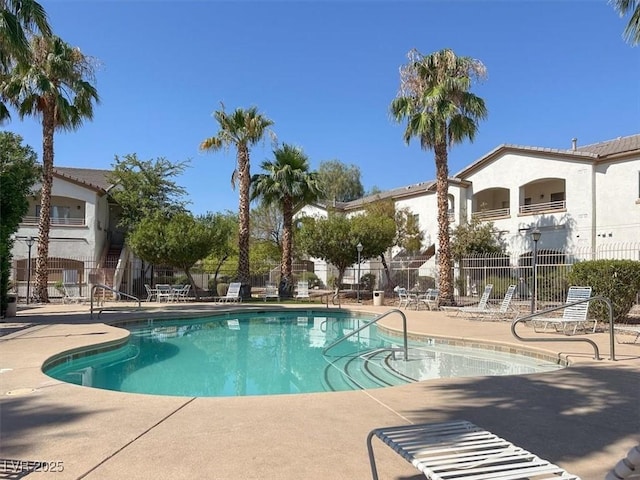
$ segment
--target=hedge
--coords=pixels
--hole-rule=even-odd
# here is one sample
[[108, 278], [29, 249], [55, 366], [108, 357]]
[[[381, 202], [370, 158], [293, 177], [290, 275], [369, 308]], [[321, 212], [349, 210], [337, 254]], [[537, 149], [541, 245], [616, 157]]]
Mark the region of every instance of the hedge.
[[[569, 273], [568, 280], [571, 285], [592, 286], [592, 296], [599, 295], [610, 299], [613, 306], [613, 318], [615, 322], [624, 318], [630, 311], [640, 290], [640, 262], [629, 260], [596, 260], [580, 262], [574, 265]], [[600, 301], [592, 301], [588, 312], [599, 320], [608, 320], [608, 309], [605, 303]]]

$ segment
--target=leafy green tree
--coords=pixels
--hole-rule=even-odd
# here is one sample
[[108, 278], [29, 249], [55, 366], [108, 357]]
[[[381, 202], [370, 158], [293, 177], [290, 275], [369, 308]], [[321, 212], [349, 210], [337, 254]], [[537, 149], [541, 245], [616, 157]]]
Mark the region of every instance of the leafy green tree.
[[[364, 209], [368, 216], [378, 216], [384, 219], [392, 219], [395, 223], [395, 236], [390, 246], [396, 245], [410, 252], [416, 252], [421, 250], [423, 235], [420, 229], [418, 219], [408, 208], [396, 209], [395, 202], [389, 199], [384, 199], [372, 202]], [[388, 288], [393, 288], [393, 282], [384, 251], [380, 256], [387, 281]]]
[[401, 68], [401, 86], [397, 97], [392, 101], [390, 111], [395, 120], [399, 122], [406, 121], [404, 140], [408, 145], [413, 137], [417, 138], [423, 150], [433, 150], [435, 155], [437, 207], [439, 251], [439, 285], [441, 304], [450, 305], [454, 304], [453, 289], [453, 276], [449, 237], [448, 202], [448, 149], [455, 144], [460, 143], [466, 139], [474, 140], [478, 127], [478, 121], [487, 117], [487, 110], [483, 100], [469, 91], [474, 80], [484, 77], [486, 71], [484, 66], [480, 61], [467, 57], [458, 57], [451, 49], [444, 49], [426, 56], [414, 50], [408, 53], [409, 62]]
[[503, 253], [505, 249], [500, 234], [497, 234], [493, 222], [484, 222], [474, 217], [466, 224], [460, 224], [452, 231], [451, 250], [452, 255], [455, 260], [459, 261], [464, 257], [481, 254], [496, 254]]
[[268, 242], [272, 243], [277, 253], [276, 259], [280, 259], [282, 255], [283, 216], [280, 208], [275, 204], [268, 204], [264, 202], [260, 202], [251, 212], [251, 231], [252, 241], [263, 242]]
[[346, 165], [338, 160], [322, 161], [318, 169], [318, 179], [324, 198], [327, 202], [346, 202], [362, 198], [364, 194], [364, 189], [361, 182], [361, 173], [359, 167], [355, 165]]
[[[250, 273], [249, 244], [250, 240], [250, 185], [251, 181], [249, 148], [261, 141], [273, 122], [258, 112], [257, 108], [253, 107], [245, 110], [240, 108], [229, 114], [224, 109], [222, 104], [222, 109], [213, 113], [219, 129], [216, 135], [205, 139], [200, 145], [201, 150], [215, 152], [233, 145], [236, 149], [236, 167], [231, 178], [231, 185], [235, 188], [236, 181], [239, 185], [239, 197], [238, 270], [238, 280], [247, 286]], [[247, 288], [244, 292], [251, 292]]]
[[168, 216], [159, 212], [141, 220], [138, 224], [130, 233], [127, 239], [128, 244], [136, 255], [143, 260], [150, 263], [178, 268], [184, 271], [198, 300], [199, 295], [191, 273], [192, 267], [210, 253], [213, 247], [222, 241], [221, 232], [216, 227], [216, 222], [195, 218], [190, 213], [184, 212], [176, 213]]
[[[286, 285], [292, 286], [292, 256], [293, 218], [294, 212], [317, 199], [320, 191], [316, 172], [310, 172], [308, 158], [300, 148], [288, 144], [284, 144], [273, 151], [274, 160], [262, 162], [261, 167], [267, 174], [257, 174], [252, 177], [252, 199], [261, 198], [265, 204], [276, 204], [282, 212], [283, 225], [282, 233], [282, 253], [280, 273], [282, 282]], [[290, 292], [281, 292], [282, 295], [286, 295]]]
[[232, 269], [237, 272], [237, 260], [238, 256], [237, 247], [238, 218], [237, 214], [231, 212], [221, 213], [213, 213], [209, 212], [203, 217], [205, 221], [214, 225], [218, 233], [218, 239], [211, 245], [211, 249], [209, 253], [202, 263], [203, 267], [206, 272], [214, 274], [214, 286], [216, 285], [222, 268], [226, 265], [233, 265]]
[[[0, 0], [0, 86], [6, 80], [6, 76], [17, 61], [29, 61], [30, 53], [28, 35], [39, 32], [44, 36], [51, 36], [51, 30], [45, 11], [39, 3], [33, 0]], [[2, 87], [0, 87], [0, 124], [9, 119], [10, 114], [4, 102], [5, 98]]]
[[48, 37], [33, 36], [30, 43], [31, 54], [28, 61], [20, 60], [2, 82], [2, 97], [17, 109], [20, 118], [27, 116], [38, 117], [42, 122], [43, 152], [43, 167], [38, 248], [36, 265], [35, 296], [42, 302], [48, 302], [48, 260], [51, 196], [54, 161], [54, 134], [56, 130], [76, 130], [81, 126], [84, 120], [93, 118], [93, 104], [99, 102], [97, 90], [90, 82], [94, 80], [95, 62], [81, 52], [79, 48], [74, 48], [55, 36]]
[[3, 316], [6, 310], [11, 258], [11, 252], [13, 245], [12, 235], [17, 231], [22, 218], [28, 211], [28, 196], [40, 177], [40, 169], [37, 163], [37, 156], [31, 147], [22, 145], [22, 137], [13, 133], [2, 131], [0, 135], [0, 203], [1, 207], [0, 222], [0, 310]]
[[361, 261], [381, 256], [393, 243], [395, 235], [395, 225], [393, 219], [377, 215], [357, 215], [350, 218], [338, 213], [331, 212], [327, 218], [304, 217], [300, 219], [301, 227], [297, 237], [302, 251], [312, 257], [323, 259], [337, 268], [338, 272], [335, 295], [339, 295], [339, 289], [346, 269], [358, 261], [357, 244], [361, 243], [363, 247], [361, 255]]
[[623, 38], [632, 45], [637, 45], [640, 41], [640, 1], [636, 0], [610, 0], [614, 7], [621, 17], [623, 17], [630, 13], [630, 18], [623, 34]]
[[129, 154], [121, 158], [116, 156], [112, 165], [113, 171], [108, 177], [109, 181], [114, 185], [111, 191], [111, 196], [121, 208], [119, 226], [127, 230], [135, 228], [142, 219], [153, 216], [157, 213], [167, 216], [185, 211], [186, 203], [183, 199], [187, 191], [172, 179], [182, 174], [189, 162], [173, 162], [163, 157], [152, 160], [139, 160], [136, 154]]

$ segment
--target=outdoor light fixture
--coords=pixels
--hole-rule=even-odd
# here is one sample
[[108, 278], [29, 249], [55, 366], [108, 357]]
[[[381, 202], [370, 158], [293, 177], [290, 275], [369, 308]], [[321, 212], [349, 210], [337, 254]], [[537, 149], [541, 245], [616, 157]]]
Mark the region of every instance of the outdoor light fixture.
[[363, 245], [359, 242], [356, 247], [358, 255], [358, 265], [357, 286], [357, 302], [361, 304], [360, 293], [360, 273], [361, 265], [360, 267], [361, 257], [361, 253], [363, 249]]
[[28, 253], [27, 276], [27, 282], [26, 299], [26, 303], [29, 304], [30, 300], [30, 292], [31, 270], [31, 249], [34, 244], [36, 240], [34, 237], [29, 237], [24, 240], [28, 248]]
[[532, 262], [532, 284], [533, 282], [531, 297], [531, 311], [532, 315], [536, 310], [537, 290], [537, 254], [538, 250], [537, 245], [541, 237], [541, 233], [538, 228], [534, 228], [531, 232], [531, 237], [534, 243], [533, 247]]

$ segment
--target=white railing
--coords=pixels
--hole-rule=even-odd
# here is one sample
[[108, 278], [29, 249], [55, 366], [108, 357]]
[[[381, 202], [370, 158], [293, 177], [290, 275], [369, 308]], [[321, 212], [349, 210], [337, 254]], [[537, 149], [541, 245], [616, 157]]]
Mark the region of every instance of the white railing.
[[566, 209], [566, 201], [557, 201], [525, 205], [521, 205], [519, 209], [519, 214], [532, 214], [539, 213], [545, 211], [555, 211], [562, 210]]
[[501, 209], [484, 210], [472, 213], [472, 218], [483, 220], [497, 218], [510, 217], [510, 208], [499, 208]]
[[[85, 226], [85, 218], [68, 218], [50, 217], [50, 224], [53, 226]], [[22, 218], [21, 224], [26, 225], [39, 225], [39, 216], [26, 216]]]

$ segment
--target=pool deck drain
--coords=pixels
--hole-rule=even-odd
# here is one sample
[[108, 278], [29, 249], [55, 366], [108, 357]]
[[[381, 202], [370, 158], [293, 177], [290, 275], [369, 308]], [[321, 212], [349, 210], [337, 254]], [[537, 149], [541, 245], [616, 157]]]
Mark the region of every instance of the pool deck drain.
[[[604, 360], [595, 361], [590, 346], [565, 342], [534, 345], [533, 351], [570, 362], [570, 368], [545, 373], [516, 376], [439, 379], [377, 390], [251, 397], [194, 398], [132, 394], [100, 390], [52, 381], [40, 371], [44, 360], [58, 353], [101, 342], [117, 341], [127, 335], [122, 330], [97, 322], [181, 314], [200, 315], [230, 307], [207, 304], [183, 304], [176, 306], [148, 306], [143, 312], [104, 314], [100, 320], [89, 320], [88, 306], [48, 306], [19, 311], [14, 332], [0, 338], [0, 392], [33, 389], [28, 395], [0, 395], [0, 458], [50, 462], [58, 469], [55, 474], [35, 471], [25, 478], [88, 479], [307, 479], [368, 479], [370, 474], [365, 442], [367, 432], [377, 427], [464, 418], [588, 480], [601, 479], [640, 439], [640, 345], [616, 345], [616, 362], [609, 361], [609, 334], [587, 335], [599, 345]], [[528, 344], [518, 343], [511, 335], [509, 322], [482, 322], [453, 318], [434, 312], [404, 310], [411, 333], [468, 342], [475, 341], [532, 349]], [[413, 467], [385, 448], [376, 449], [381, 479], [421, 478]], [[400, 328], [401, 317], [393, 314], [382, 321], [390, 329]], [[354, 309], [383, 313], [394, 307], [348, 306]], [[19, 329], [21, 323], [35, 326]], [[240, 308], [256, 308], [254, 303]]]

